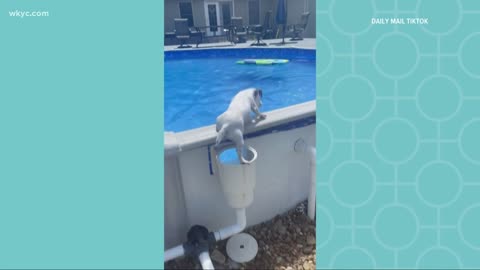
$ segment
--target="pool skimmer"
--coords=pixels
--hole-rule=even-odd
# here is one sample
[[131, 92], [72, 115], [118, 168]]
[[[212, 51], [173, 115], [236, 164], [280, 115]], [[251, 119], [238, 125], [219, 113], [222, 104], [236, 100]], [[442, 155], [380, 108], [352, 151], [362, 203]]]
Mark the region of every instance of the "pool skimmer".
[[245, 233], [240, 233], [231, 237], [227, 242], [226, 248], [227, 254], [232, 260], [238, 263], [244, 263], [250, 261], [254, 259], [258, 251], [258, 245], [256, 239], [249, 234]]

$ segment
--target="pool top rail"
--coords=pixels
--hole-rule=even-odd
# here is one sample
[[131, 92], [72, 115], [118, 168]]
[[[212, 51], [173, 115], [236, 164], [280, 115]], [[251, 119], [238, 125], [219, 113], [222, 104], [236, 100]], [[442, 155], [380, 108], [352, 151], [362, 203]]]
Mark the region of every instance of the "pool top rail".
[[[316, 100], [311, 101], [267, 112], [265, 112], [267, 118], [255, 124], [247, 125], [244, 137], [249, 138], [271, 133], [292, 129], [314, 124], [316, 121], [315, 117], [316, 113]], [[215, 128], [215, 124], [203, 127], [180, 132], [164, 132], [164, 150], [165, 156], [175, 155], [179, 152], [194, 149], [202, 146], [206, 146], [214, 144], [216, 139], [217, 134]]]

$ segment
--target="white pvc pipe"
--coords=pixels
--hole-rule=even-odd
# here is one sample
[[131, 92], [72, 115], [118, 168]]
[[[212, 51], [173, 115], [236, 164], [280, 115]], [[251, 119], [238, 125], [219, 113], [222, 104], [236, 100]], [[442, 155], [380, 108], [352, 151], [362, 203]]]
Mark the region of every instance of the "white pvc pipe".
[[241, 232], [246, 228], [246, 215], [245, 208], [239, 208], [241, 209], [236, 209], [236, 215], [237, 223], [228, 227], [223, 228], [216, 232], [214, 234], [217, 241], [223, 240], [228, 238], [231, 236]]
[[180, 245], [173, 248], [169, 249], [164, 252], [164, 262], [171, 260], [184, 255], [184, 250], [183, 245]]
[[307, 152], [309, 157], [310, 169], [310, 189], [308, 197], [308, 215], [311, 220], [315, 220], [316, 188], [316, 150], [315, 148], [311, 146], [307, 148]]
[[208, 269], [214, 270], [214, 267], [209, 255], [208, 252], [202, 252], [199, 256], [199, 260], [202, 266], [202, 270], [203, 268], [205, 270]]
[[307, 213], [310, 219], [314, 221], [315, 217], [316, 189], [316, 149], [312, 146], [308, 146], [304, 140], [300, 138], [295, 142], [294, 147], [295, 152], [299, 153], [303, 153], [307, 154], [309, 162], [310, 170], [310, 185], [308, 197], [308, 206]]

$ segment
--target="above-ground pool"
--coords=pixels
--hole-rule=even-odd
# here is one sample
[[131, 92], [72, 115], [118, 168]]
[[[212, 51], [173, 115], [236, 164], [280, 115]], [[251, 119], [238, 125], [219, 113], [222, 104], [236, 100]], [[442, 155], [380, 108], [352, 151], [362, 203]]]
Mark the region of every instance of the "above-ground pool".
[[[259, 110], [268, 111], [308, 101], [315, 99], [315, 50], [285, 48], [279, 49], [264, 49], [248, 48], [246, 49], [210, 49], [204, 50], [170, 51], [165, 52], [165, 130], [177, 132], [214, 124], [217, 116], [225, 111], [234, 95], [239, 91], [251, 87], [263, 89], [263, 105]], [[247, 58], [266, 59], [288, 59], [290, 63], [274, 65], [250, 65], [236, 64], [237, 61]]]

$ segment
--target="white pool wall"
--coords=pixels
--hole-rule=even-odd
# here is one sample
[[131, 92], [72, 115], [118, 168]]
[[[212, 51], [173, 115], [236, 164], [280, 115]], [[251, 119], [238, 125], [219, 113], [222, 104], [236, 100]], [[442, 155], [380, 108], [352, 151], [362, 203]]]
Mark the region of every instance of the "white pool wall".
[[[218, 172], [211, 176], [210, 171], [208, 153], [208, 146], [214, 144], [216, 136], [214, 125], [177, 133], [165, 132], [165, 182], [164, 186], [165, 202], [165, 248], [169, 248], [182, 243], [186, 240], [186, 233], [191, 226], [197, 224], [206, 226], [209, 230], [213, 231], [235, 223], [235, 211], [228, 206], [218, 179]], [[315, 145], [315, 124], [284, 131], [274, 132], [244, 140], [246, 144], [252, 146], [258, 153], [255, 191], [253, 204], [246, 209], [248, 227], [268, 220], [279, 214], [283, 213], [308, 197], [309, 187], [309, 165], [306, 155], [302, 155], [294, 151], [294, 144], [297, 139], [302, 138], [310, 145]], [[268, 118], [246, 131], [246, 135], [297, 120], [315, 116], [315, 100], [266, 113]], [[214, 166], [215, 158], [212, 153], [210, 159]]]

